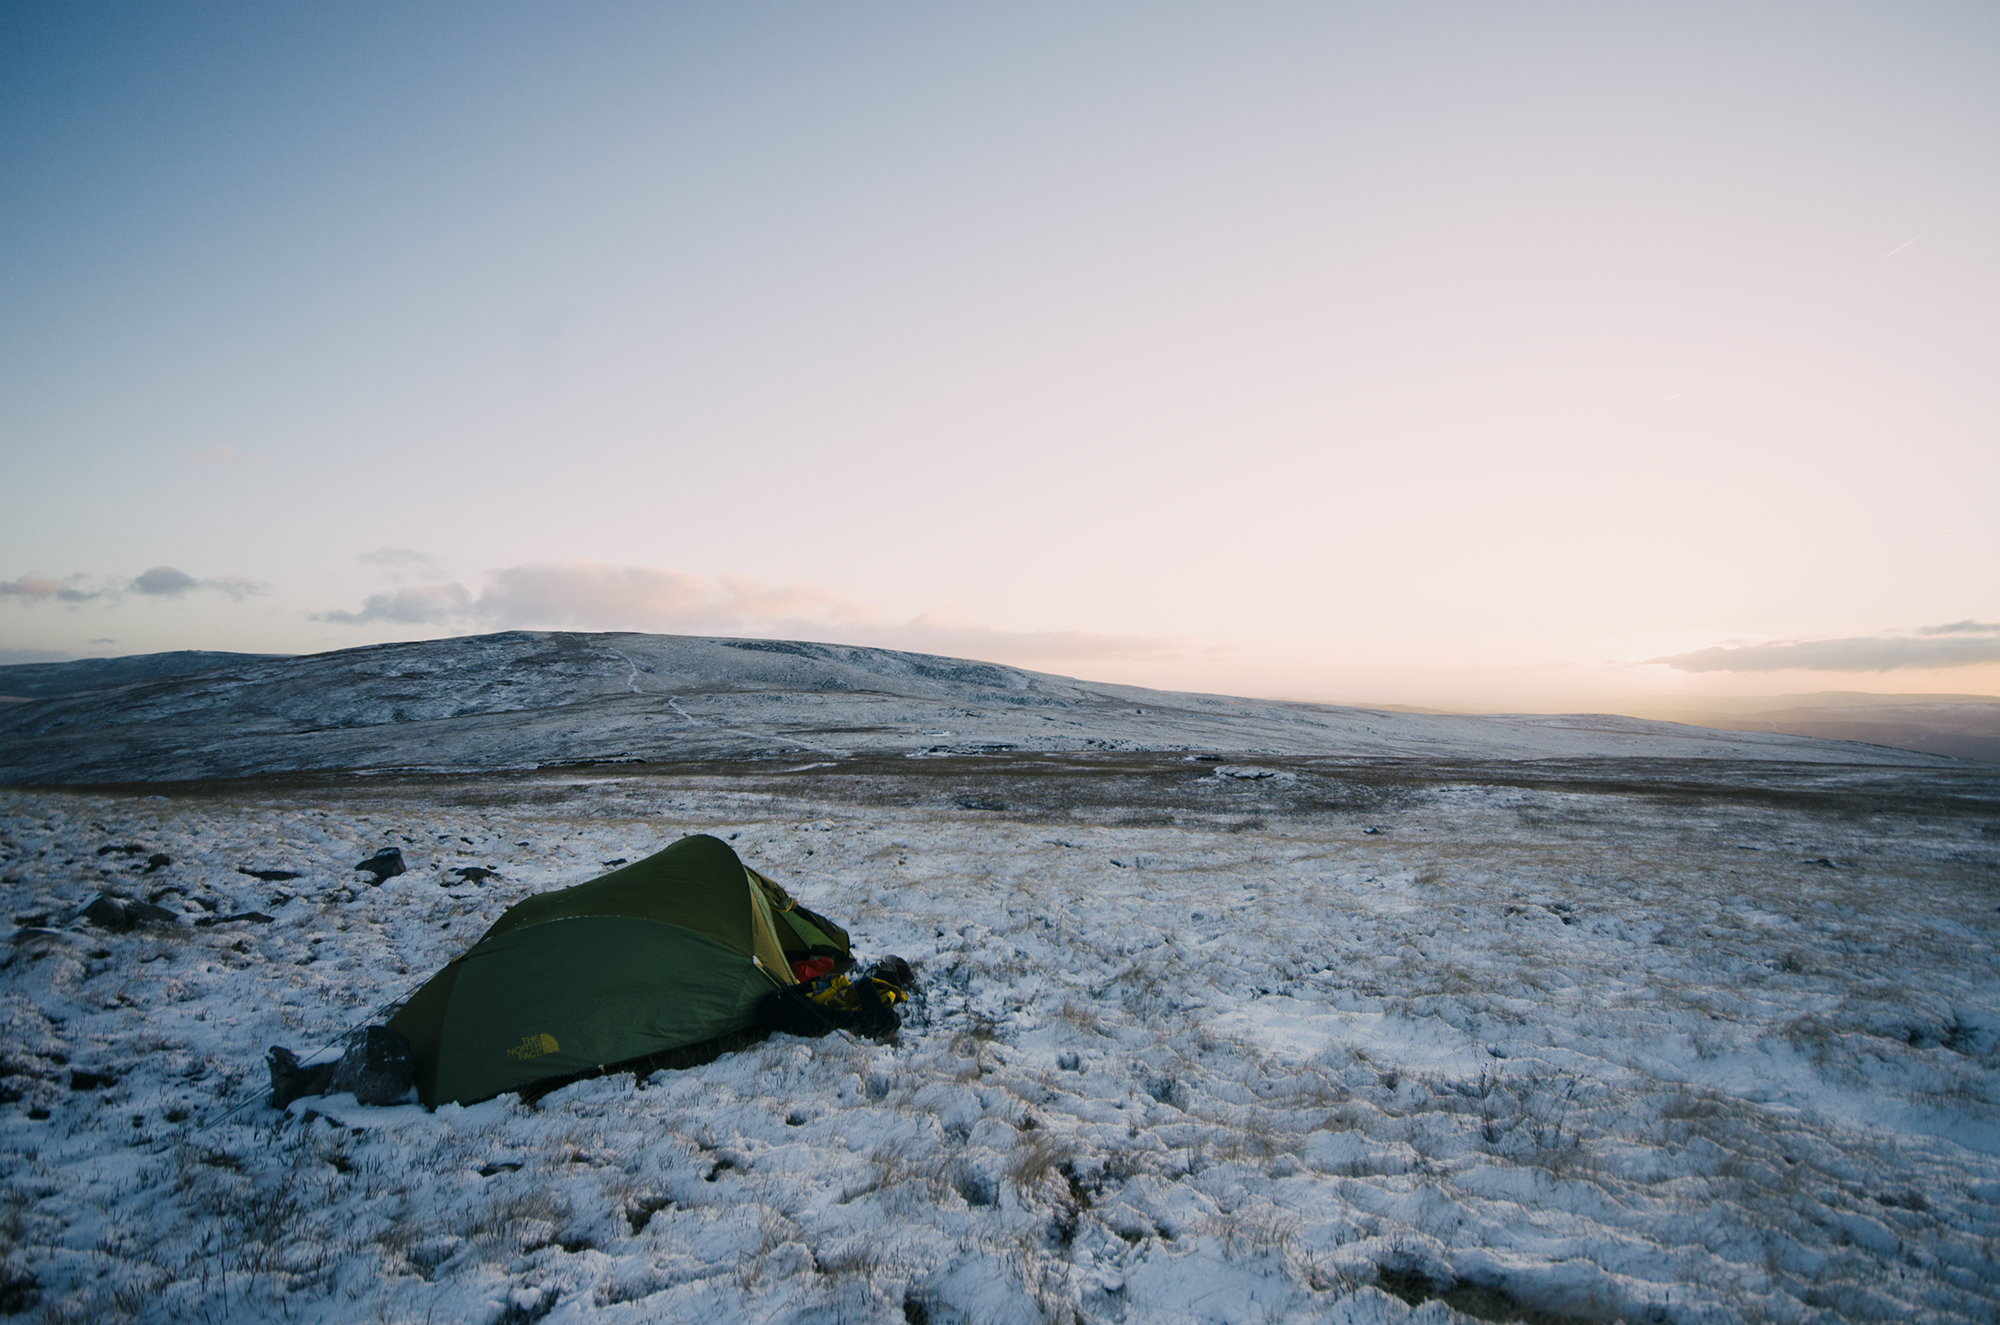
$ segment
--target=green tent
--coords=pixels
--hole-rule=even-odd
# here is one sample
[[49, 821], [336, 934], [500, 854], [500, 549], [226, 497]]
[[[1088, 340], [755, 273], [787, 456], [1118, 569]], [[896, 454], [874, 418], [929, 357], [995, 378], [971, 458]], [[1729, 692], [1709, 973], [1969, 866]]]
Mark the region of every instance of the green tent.
[[789, 964], [813, 956], [831, 956], [843, 968], [851, 962], [846, 931], [795, 903], [783, 888], [744, 866], [727, 843], [698, 834], [593, 881], [524, 899], [503, 913], [478, 943], [429, 980], [388, 1023], [411, 1041], [419, 1096], [426, 1105], [480, 1100], [551, 1077], [561, 1077], [707, 1041], [758, 1025], [758, 1003], [774, 989], [796, 983]]

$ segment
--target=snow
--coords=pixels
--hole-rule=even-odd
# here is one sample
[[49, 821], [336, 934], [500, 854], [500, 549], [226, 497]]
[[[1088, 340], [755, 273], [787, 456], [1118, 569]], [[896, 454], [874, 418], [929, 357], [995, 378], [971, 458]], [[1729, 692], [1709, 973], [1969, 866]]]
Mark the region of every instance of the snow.
[[[205, 786], [162, 795], [0, 790], [0, 889], [21, 931], [0, 956], [4, 1281], [46, 1321], [1347, 1321], [1444, 1321], [1517, 1304], [1555, 1320], [1992, 1320], [2000, 1304], [2000, 995], [1994, 970], [2000, 825], [1992, 776], [1947, 770], [1688, 765], [1409, 766], [1243, 759], [1249, 779], [1159, 756], [1103, 756], [1060, 773], [1089, 785], [1054, 799], [1029, 758], [876, 761]], [[319, 1049], [406, 994], [522, 895], [579, 881], [703, 830], [854, 931], [860, 949], [915, 962], [923, 993], [898, 1044], [776, 1037], [696, 1069], [579, 1082], [538, 1101], [366, 1109], [347, 1095], [229, 1111], [263, 1085], [263, 1048]], [[101, 890], [160, 901], [181, 923], [112, 935], [73, 918]], [[412, 868], [376, 887], [351, 865], [392, 844]], [[1414, 1311], [1377, 1284], [1460, 1286]], [[72, 1090], [75, 1071], [116, 1080]]]
[[[1622, 757], [1950, 767], [1963, 761], [1878, 746], [1597, 715], [1440, 716], [1153, 690], [1083, 681], [974, 661], [839, 645], [617, 633], [513, 632], [489, 636], [374, 646], [295, 658], [249, 659], [194, 674], [164, 674], [175, 655], [159, 655], [152, 680], [0, 706], [0, 784], [67, 785], [220, 778], [332, 769], [481, 771], [610, 762], [643, 763], [758, 757], [803, 763], [862, 754], [954, 756], [1002, 751], [1219, 751], [1246, 758], [1215, 776], [1256, 778], [1267, 755], [1525, 760]], [[41, 666], [0, 669], [0, 691], [39, 695], [64, 679]], [[121, 659], [123, 677], [148, 671], [143, 659]]]

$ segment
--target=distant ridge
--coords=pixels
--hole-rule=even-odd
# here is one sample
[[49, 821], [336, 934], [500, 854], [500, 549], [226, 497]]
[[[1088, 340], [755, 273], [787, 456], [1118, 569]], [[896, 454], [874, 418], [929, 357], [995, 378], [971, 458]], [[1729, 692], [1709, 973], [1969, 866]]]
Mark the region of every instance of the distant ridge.
[[2000, 764], [2000, 697], [1953, 694], [1871, 694], [1859, 692], [1824, 692], [1816, 694], [1716, 699], [1706, 697], [1635, 705], [1625, 710], [1649, 718], [1727, 730], [1773, 732], [1835, 740], [1859, 741]]
[[185, 650], [107, 658], [84, 659], [62, 662], [0, 665], [0, 698], [37, 699], [195, 673], [238, 663], [284, 658], [292, 655]]
[[333, 770], [472, 772], [594, 762], [671, 763], [700, 760], [1083, 751], [1158, 751], [1440, 759], [1652, 758], [1932, 766], [1951, 760], [1874, 746], [1764, 733], [1739, 733], [1604, 715], [1445, 716], [1172, 692], [1088, 682], [980, 661], [810, 642], [615, 633], [514, 632], [434, 641], [386, 644], [297, 657], [186, 653], [12, 667], [46, 692], [0, 708], [0, 785], [74, 785], [194, 780]]

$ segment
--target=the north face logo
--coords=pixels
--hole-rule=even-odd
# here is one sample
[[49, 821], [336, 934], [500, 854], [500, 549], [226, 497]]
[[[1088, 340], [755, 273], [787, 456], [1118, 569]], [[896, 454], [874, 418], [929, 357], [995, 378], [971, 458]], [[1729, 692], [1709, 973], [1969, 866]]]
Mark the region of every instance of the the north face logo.
[[518, 1045], [506, 1051], [508, 1055], [519, 1060], [526, 1060], [556, 1052], [560, 1048], [554, 1036], [543, 1033], [524, 1037]]

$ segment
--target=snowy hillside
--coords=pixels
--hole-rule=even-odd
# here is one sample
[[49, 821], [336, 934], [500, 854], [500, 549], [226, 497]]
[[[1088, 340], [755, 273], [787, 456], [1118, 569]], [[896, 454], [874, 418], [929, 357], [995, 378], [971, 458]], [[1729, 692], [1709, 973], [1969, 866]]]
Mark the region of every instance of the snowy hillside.
[[0, 666], [0, 702], [43, 698], [155, 680], [287, 657], [283, 655], [251, 654], [195, 650], [180, 650], [161, 653], [47, 663], [23, 663]]
[[1085, 682], [984, 663], [881, 650], [795, 642], [646, 635], [513, 632], [499, 635], [370, 647], [302, 657], [239, 661], [211, 670], [65, 694], [51, 694], [46, 664], [35, 668], [39, 699], [0, 707], [0, 784], [48, 785], [203, 779], [329, 769], [490, 770], [605, 761], [667, 761], [816, 754], [1118, 750], [1475, 758], [1651, 757], [1937, 766], [1951, 760], [1847, 742], [1712, 730], [1620, 717], [1448, 717], [1166, 692]]
[[[1991, 1321], [2000, 1310], [2000, 894], [2000, 785], [1990, 771], [1626, 761], [1544, 765], [1025, 754], [604, 768], [491, 777], [339, 779], [153, 796], [0, 790], [0, 890], [19, 929], [0, 955], [0, 1308], [38, 1321], [557, 1322], [1375, 1322], [1520, 1319], [1539, 1322]], [[776, 1037], [696, 1069], [576, 1083], [537, 1102], [368, 1109], [344, 1095], [226, 1113], [260, 1088], [267, 1044], [315, 1050], [404, 995], [516, 900], [655, 850], [685, 831], [711, 831], [854, 932], [860, 950], [910, 957], [926, 992], [897, 1045]], [[78, 917], [100, 890], [159, 904], [167, 919], [118, 934]], [[353, 864], [382, 845], [400, 846], [412, 870], [375, 887]]]

